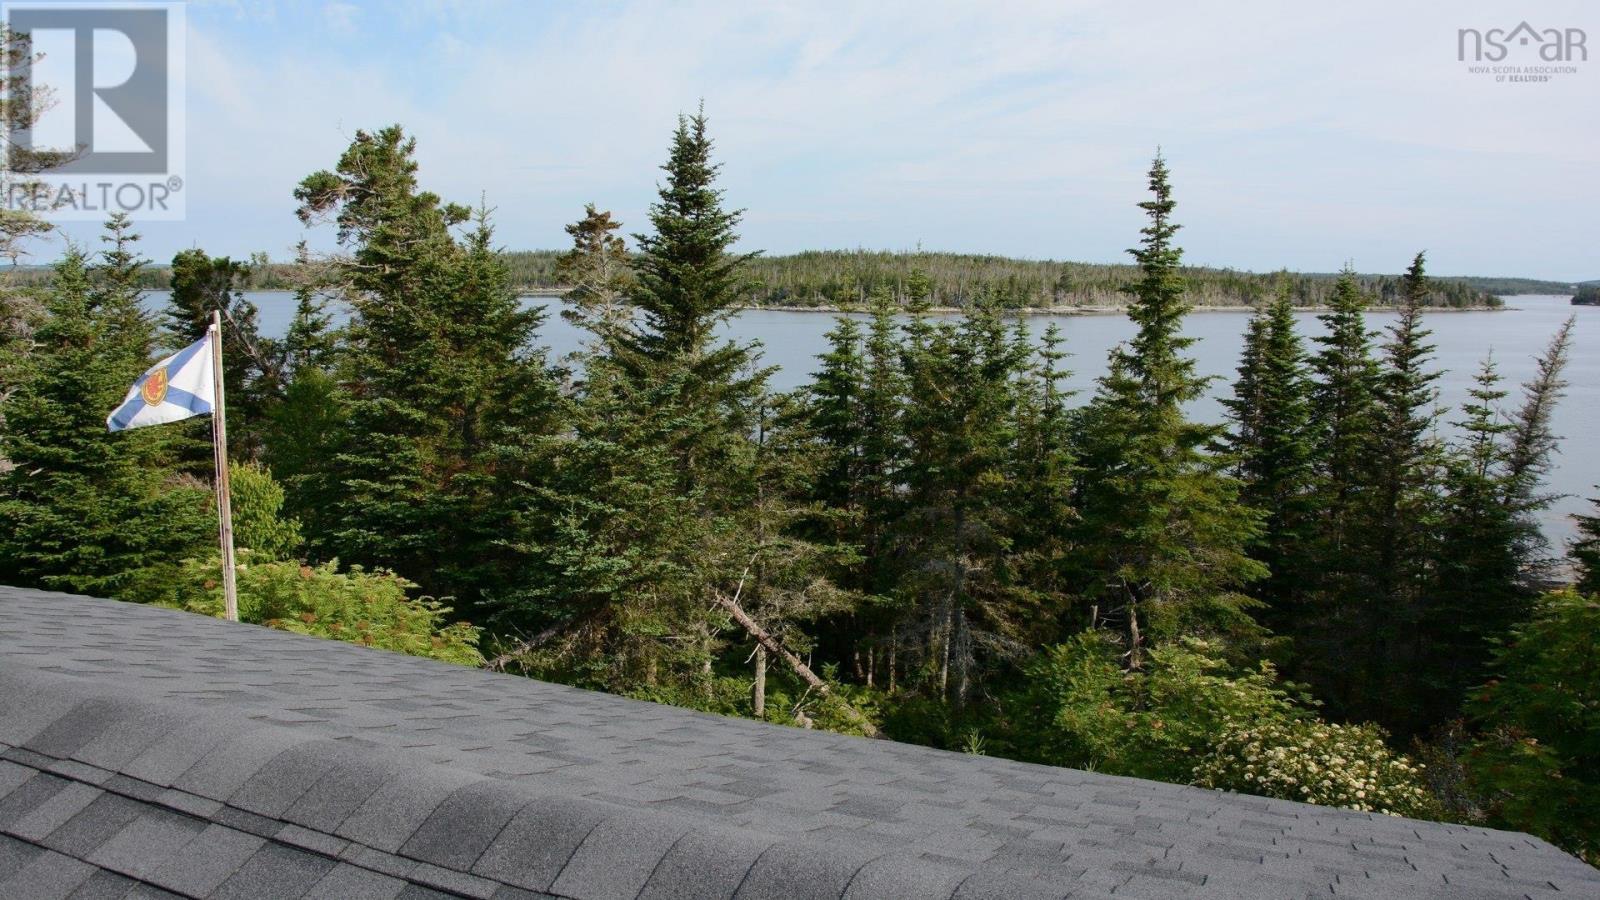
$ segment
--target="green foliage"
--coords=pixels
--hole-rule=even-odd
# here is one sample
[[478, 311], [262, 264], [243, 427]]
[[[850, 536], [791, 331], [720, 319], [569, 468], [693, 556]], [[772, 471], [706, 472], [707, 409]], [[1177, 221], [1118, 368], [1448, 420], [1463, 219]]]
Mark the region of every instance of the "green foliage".
[[[1580, 533], [1571, 548], [1571, 556], [1578, 570], [1577, 591], [1587, 594], [1600, 594], [1600, 514], [1575, 517]], [[1592, 501], [1600, 512], [1600, 499]]]
[[207, 487], [177, 476], [170, 429], [146, 428], [110, 433], [104, 420], [152, 361], [155, 330], [138, 305], [138, 290], [130, 286], [139, 266], [125, 221], [115, 219], [107, 228], [111, 247], [93, 266], [74, 248], [55, 267], [55, 278], [43, 301], [45, 316], [32, 335], [30, 352], [7, 369], [13, 389], [0, 406], [0, 455], [11, 464], [0, 475], [0, 575], [10, 582], [133, 600], [159, 598], [178, 560], [215, 539], [215, 517]]
[[320, 505], [296, 504], [314, 555], [404, 570], [432, 593], [449, 593], [473, 608], [508, 581], [523, 562], [501, 542], [508, 512], [503, 506], [530, 445], [550, 430], [559, 402], [542, 354], [530, 349], [543, 314], [520, 306], [493, 243], [486, 209], [478, 213], [473, 230], [459, 242], [448, 229], [468, 219], [468, 212], [417, 188], [414, 141], [394, 126], [375, 133], [359, 132], [334, 171], [314, 172], [296, 189], [303, 221], [332, 216], [351, 255], [331, 275], [353, 315], [338, 362], [339, 400], [314, 378], [290, 393], [305, 404], [279, 422], [300, 429], [342, 409], [345, 419], [329, 462], [294, 460], [281, 467], [290, 481], [306, 477], [326, 501]]
[[681, 117], [671, 142], [664, 181], [649, 212], [653, 233], [638, 235], [631, 300], [638, 315], [618, 321], [587, 319], [597, 338], [582, 360], [585, 377], [571, 411], [569, 439], [561, 441], [556, 472], [526, 479], [512, 547], [542, 560], [500, 604], [501, 620], [520, 629], [555, 626], [564, 638], [553, 648], [529, 656], [535, 671], [559, 671], [616, 690], [684, 690], [700, 683], [723, 644], [713, 598], [738, 596], [743, 577], [759, 562], [763, 538], [759, 519], [776, 510], [761, 502], [760, 449], [752, 441], [771, 402], [751, 347], [715, 341], [713, 329], [735, 309], [743, 286], [741, 268], [748, 257], [731, 253], [740, 213], [723, 210], [706, 118]]
[[1240, 675], [1218, 657], [1218, 646], [1194, 641], [1151, 650], [1145, 667], [1130, 672], [1119, 663], [1124, 647], [1102, 631], [1086, 631], [1059, 645], [1048, 648], [1027, 667], [1023, 690], [1010, 702], [1019, 733], [1012, 740], [1022, 754], [1037, 761], [1182, 783], [1190, 780], [1196, 759], [1208, 753], [1234, 728], [1296, 721], [1311, 715], [1297, 706], [1291, 690], [1278, 684], [1270, 665]]
[[276, 560], [295, 558], [302, 542], [299, 521], [281, 515], [285, 498], [284, 488], [273, 479], [269, 470], [255, 462], [230, 466], [230, 489], [232, 518], [236, 546], [242, 551], [249, 551], [254, 558]]
[[563, 298], [572, 305], [562, 313], [568, 321], [600, 334], [608, 334], [623, 326], [628, 312], [626, 296], [635, 283], [624, 240], [613, 233], [621, 228], [621, 223], [613, 219], [610, 212], [599, 212], [593, 204], [587, 204], [584, 219], [565, 227], [573, 239], [573, 248], [556, 261], [555, 272], [559, 283], [570, 288]]
[[[459, 621], [451, 622], [451, 607], [430, 598], [410, 598], [406, 593], [416, 585], [383, 569], [367, 572], [358, 567], [339, 573], [334, 562], [314, 567], [291, 561], [264, 560], [253, 554], [244, 554], [248, 561], [238, 566], [237, 589], [240, 620], [296, 633], [334, 639], [474, 667], [484, 662], [477, 648], [481, 629]], [[186, 560], [177, 580], [178, 592], [173, 604], [193, 612], [219, 617], [223, 614], [220, 562], [215, 558]]]
[[1189, 421], [1183, 406], [1201, 396], [1208, 382], [1195, 374], [1195, 361], [1183, 353], [1195, 340], [1181, 335], [1181, 323], [1190, 308], [1178, 266], [1182, 251], [1172, 242], [1178, 227], [1170, 218], [1175, 207], [1164, 161], [1157, 156], [1148, 175], [1153, 198], [1140, 204], [1149, 218], [1140, 247], [1132, 250], [1142, 275], [1133, 286], [1129, 317], [1139, 326], [1136, 338], [1112, 351], [1109, 368], [1080, 423], [1076, 458], [1083, 472], [1077, 498], [1080, 584], [1107, 624], [1126, 635], [1129, 667], [1141, 667], [1148, 639], [1169, 640], [1194, 633], [1224, 636], [1245, 644], [1260, 637], [1249, 611], [1257, 603], [1242, 593], [1244, 586], [1267, 573], [1244, 549], [1259, 531], [1255, 514], [1239, 502], [1239, 484], [1223, 471], [1223, 461], [1205, 450], [1218, 437], [1218, 429]]
[[[1014, 258], [1002, 256], [918, 251], [823, 250], [760, 257], [750, 263], [751, 305], [808, 308], [855, 306], [874, 296], [885, 296], [901, 307], [923, 300], [934, 306], [965, 310], [981, 300], [1006, 308], [1103, 308], [1125, 306], [1124, 289], [1138, 276], [1133, 266]], [[1196, 304], [1204, 307], [1257, 305], [1273, 295], [1282, 275], [1184, 265], [1181, 270]], [[1569, 288], [1564, 284], [1503, 279], [1444, 278], [1430, 287], [1427, 306], [1453, 308], [1496, 307], [1501, 293], [1560, 293]], [[516, 283], [536, 290], [572, 287], [557, 268], [560, 255], [553, 251], [519, 251], [507, 255]], [[1327, 305], [1338, 276], [1326, 273], [1290, 273], [1287, 278], [1295, 307]], [[1360, 286], [1386, 305], [1400, 305], [1402, 277], [1393, 274], [1359, 274]]]
[[1537, 834], [1593, 862], [1600, 862], [1600, 657], [1594, 650], [1600, 643], [1600, 598], [1567, 590], [1544, 595], [1529, 621], [1514, 630], [1510, 639], [1495, 655], [1492, 680], [1473, 696], [1469, 709], [1484, 733], [1468, 752], [1464, 763], [1492, 824]]
[[1270, 664], [1249, 672], [1235, 672], [1217, 656], [1217, 648], [1197, 641], [1155, 649], [1145, 669], [1126, 672], [1118, 661], [1120, 647], [1098, 632], [1084, 632], [1068, 643], [1049, 648], [1027, 668], [1025, 689], [1012, 702], [1018, 735], [1012, 737], [1025, 754], [1043, 762], [1396, 815], [1429, 815], [1438, 812], [1414, 762], [1387, 749], [1382, 731], [1372, 726], [1330, 725], [1319, 720], [1292, 687], [1279, 683]]
[[1255, 590], [1265, 604], [1260, 614], [1264, 625], [1283, 634], [1295, 628], [1303, 611], [1297, 608], [1296, 589], [1306, 573], [1296, 572], [1297, 566], [1315, 563], [1301, 558], [1301, 544], [1311, 536], [1312, 504], [1311, 382], [1306, 354], [1295, 326], [1288, 285], [1284, 281], [1275, 300], [1258, 309], [1247, 327], [1245, 345], [1232, 398], [1225, 401], [1233, 427], [1224, 443], [1241, 486], [1240, 501], [1262, 514], [1262, 529], [1251, 545], [1252, 556], [1266, 565], [1270, 574]]

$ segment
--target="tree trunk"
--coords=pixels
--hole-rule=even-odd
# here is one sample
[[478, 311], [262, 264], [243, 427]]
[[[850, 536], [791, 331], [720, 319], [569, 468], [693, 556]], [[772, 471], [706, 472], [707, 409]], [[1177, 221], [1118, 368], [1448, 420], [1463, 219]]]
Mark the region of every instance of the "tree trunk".
[[[781, 660], [810, 687], [827, 698], [833, 696], [829, 685], [819, 677], [797, 656], [786, 648], [745, 612], [735, 600], [718, 593], [713, 595], [716, 603], [720, 606], [763, 647]], [[857, 721], [865, 735], [875, 737], [878, 733], [876, 727], [858, 710], [846, 703], [841, 703], [842, 708]]]
[[1138, 613], [1137, 602], [1130, 602], [1128, 609], [1129, 655], [1129, 670], [1137, 671], [1142, 668], [1142, 636], [1138, 619]]
[[767, 652], [766, 648], [758, 644], [754, 653], [755, 676], [752, 691], [753, 716], [758, 719], [763, 719], [765, 715], [765, 704], [767, 661]]

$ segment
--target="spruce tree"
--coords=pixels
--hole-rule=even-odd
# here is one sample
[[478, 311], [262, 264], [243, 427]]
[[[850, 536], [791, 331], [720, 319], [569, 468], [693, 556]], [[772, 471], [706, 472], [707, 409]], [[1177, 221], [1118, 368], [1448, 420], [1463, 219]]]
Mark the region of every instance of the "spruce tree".
[[1513, 427], [1499, 410], [1506, 393], [1492, 359], [1484, 360], [1457, 425], [1464, 437], [1447, 458], [1444, 484], [1446, 493], [1433, 580], [1416, 621], [1416, 631], [1425, 636], [1412, 663], [1416, 682], [1417, 721], [1426, 727], [1453, 718], [1467, 689], [1483, 682], [1494, 642], [1507, 636], [1512, 626], [1525, 619], [1533, 596], [1519, 588], [1516, 522], [1507, 502], [1507, 436]]
[[140, 264], [125, 219], [108, 224], [110, 248], [92, 268], [81, 252], [71, 248], [57, 265], [44, 300], [45, 315], [33, 337], [33, 351], [16, 367], [14, 388], [1, 407], [0, 453], [10, 464], [0, 476], [0, 574], [6, 582], [140, 601], [161, 599], [171, 593], [177, 566], [185, 557], [203, 554], [216, 535], [209, 491], [180, 480], [173, 466], [171, 426], [157, 426], [110, 433], [104, 420], [153, 360], [154, 327], [139, 305], [136, 284]]
[[1576, 570], [1576, 589], [1581, 593], [1588, 595], [1600, 594], [1600, 498], [1591, 501], [1596, 508], [1595, 514], [1573, 516], [1578, 526], [1578, 535], [1570, 547], [1570, 555]]
[[907, 624], [921, 635], [933, 693], [964, 704], [991, 663], [1015, 654], [1021, 644], [1018, 638], [1031, 619], [1018, 605], [1028, 597], [1018, 590], [1013, 549], [1017, 512], [1007, 503], [1014, 497], [1012, 460], [1016, 439], [1017, 380], [1029, 364], [1026, 346], [1011, 340], [992, 302], [982, 302], [957, 324], [942, 322], [927, 332], [925, 343], [908, 354], [904, 363], [908, 395], [904, 417], [907, 446], [903, 475], [905, 508], [895, 529], [895, 553], [902, 563], [897, 586], [912, 618]]
[[[173, 346], [186, 346], [202, 338], [210, 328], [213, 310], [221, 313], [224, 387], [228, 416], [230, 453], [251, 460], [260, 454], [267, 407], [280, 389], [278, 350], [274, 342], [258, 333], [258, 309], [240, 291], [250, 274], [249, 266], [225, 257], [210, 258], [203, 250], [193, 248], [176, 253], [171, 264], [169, 300], [163, 318]], [[191, 423], [183, 428], [192, 441], [185, 454], [191, 467], [202, 469], [209, 464], [209, 436], [204, 423]]]
[[893, 567], [888, 549], [889, 531], [899, 514], [897, 481], [902, 462], [901, 423], [904, 395], [893, 299], [884, 291], [871, 296], [871, 317], [865, 330], [855, 318], [841, 317], [827, 336], [830, 349], [819, 357], [820, 366], [807, 390], [807, 429], [820, 448], [819, 473], [813, 480], [812, 499], [830, 511], [821, 538], [855, 546], [860, 554], [846, 566], [830, 573], [840, 586], [864, 598], [843, 618], [825, 623], [818, 636], [840, 657], [850, 659], [858, 679], [876, 685], [880, 668], [887, 670], [898, 612], [892, 595]]
[[1183, 353], [1194, 341], [1180, 333], [1188, 309], [1172, 215], [1174, 205], [1165, 162], [1158, 155], [1149, 172], [1151, 199], [1140, 204], [1149, 219], [1141, 246], [1130, 251], [1139, 267], [1128, 315], [1139, 328], [1134, 340], [1112, 351], [1108, 375], [1103, 377], [1081, 423], [1078, 559], [1086, 597], [1099, 619], [1125, 635], [1127, 666], [1141, 669], [1150, 639], [1169, 640], [1188, 634], [1223, 636], [1249, 642], [1259, 634], [1243, 589], [1265, 571], [1244, 549], [1258, 532], [1256, 517], [1238, 501], [1239, 485], [1222, 471], [1223, 462], [1205, 451], [1219, 429], [1194, 423], [1184, 414], [1184, 405], [1202, 395], [1207, 382], [1196, 374], [1194, 360]]
[[1020, 581], [1030, 595], [1025, 605], [1040, 612], [1027, 637], [1032, 644], [1042, 645], [1081, 629], [1085, 625], [1074, 608], [1068, 569], [1077, 514], [1073, 505], [1077, 468], [1072, 449], [1074, 434], [1067, 404], [1070, 394], [1061, 384], [1069, 375], [1062, 365], [1067, 355], [1060, 327], [1053, 321], [1046, 329], [1027, 371], [1019, 377], [1015, 450], [1012, 455], [1010, 481], [1012, 498], [1007, 501], [1019, 524], [1012, 542]]
[[[733, 596], [748, 560], [743, 517], [758, 495], [753, 436], [766, 398], [766, 377], [750, 346], [717, 340], [713, 329], [733, 312], [743, 286], [740, 268], [749, 256], [733, 253], [740, 213], [723, 209], [705, 116], [680, 118], [664, 169], [667, 176], [649, 213], [654, 232], [635, 236], [634, 285], [628, 297], [639, 314], [601, 333], [582, 358], [584, 375], [574, 413], [573, 439], [562, 447], [562, 467], [551, 490], [530, 499], [529, 528], [519, 539], [544, 550], [548, 565], [505, 610], [525, 628], [554, 628], [567, 650], [533, 667], [596, 683], [651, 692], [698, 691], [722, 643], [723, 616], [708, 601], [719, 594]], [[542, 517], [554, 526], [542, 537], [532, 525]]]
[[296, 191], [303, 221], [333, 215], [352, 257], [337, 269], [340, 289], [353, 314], [338, 372], [350, 417], [328, 483], [337, 493], [323, 510], [303, 510], [309, 543], [319, 556], [390, 568], [420, 584], [426, 593], [454, 596], [469, 611], [501, 590], [523, 562], [503, 544], [501, 499], [517, 473], [500, 462], [557, 427], [558, 406], [554, 382], [533, 342], [543, 314], [521, 306], [493, 240], [487, 209], [479, 210], [473, 230], [459, 242], [449, 230], [470, 213], [417, 188], [414, 143], [396, 126], [374, 133], [360, 132], [335, 169], [309, 175]]
[[1544, 590], [1553, 577], [1558, 564], [1550, 555], [1550, 549], [1536, 516], [1561, 497], [1544, 489], [1560, 439], [1552, 430], [1554, 408], [1564, 396], [1567, 383], [1564, 377], [1576, 318], [1570, 316], [1552, 337], [1544, 352], [1537, 358], [1535, 377], [1521, 387], [1522, 401], [1513, 417], [1508, 442], [1503, 500], [1516, 526], [1515, 553], [1518, 559], [1520, 585], [1530, 593]]
[[1266, 565], [1270, 574], [1255, 589], [1266, 605], [1259, 617], [1273, 631], [1286, 634], [1293, 629], [1301, 613], [1295, 602], [1302, 575], [1297, 571], [1303, 542], [1309, 538], [1311, 475], [1311, 391], [1306, 354], [1295, 327], [1292, 297], [1286, 279], [1274, 299], [1257, 311], [1247, 327], [1245, 345], [1232, 398], [1224, 400], [1233, 427], [1225, 442], [1242, 487], [1241, 501], [1263, 515], [1261, 535], [1251, 545], [1252, 555]]
[[1292, 564], [1302, 574], [1305, 612], [1290, 629], [1297, 655], [1294, 674], [1312, 683], [1337, 716], [1356, 707], [1370, 655], [1367, 607], [1375, 591], [1371, 543], [1364, 536], [1372, 496], [1377, 447], [1379, 371], [1372, 350], [1372, 337], [1362, 317], [1369, 300], [1361, 291], [1351, 268], [1344, 268], [1329, 300], [1329, 311], [1321, 316], [1326, 333], [1315, 338], [1320, 347], [1312, 361], [1313, 506], [1315, 510], [1312, 537]]
[[1417, 718], [1416, 661], [1426, 639], [1417, 626], [1428, 587], [1437, 525], [1440, 469], [1439, 447], [1433, 434], [1438, 420], [1435, 383], [1440, 373], [1428, 367], [1433, 350], [1421, 318], [1429, 287], [1424, 271], [1424, 254], [1418, 253], [1400, 282], [1402, 309], [1383, 346], [1377, 394], [1378, 416], [1373, 504], [1364, 530], [1372, 548], [1374, 591], [1367, 605], [1366, 634], [1375, 641], [1368, 661], [1372, 667], [1362, 706], [1383, 724], [1403, 733], [1414, 733], [1426, 724]]
[[592, 203], [586, 205], [584, 218], [565, 227], [573, 242], [573, 248], [557, 259], [555, 274], [560, 283], [570, 288], [565, 298], [571, 306], [561, 313], [569, 322], [599, 334], [609, 334], [624, 324], [629, 313], [627, 297], [634, 281], [624, 240], [614, 233], [622, 227], [622, 223], [613, 219], [609, 211], [599, 211]]

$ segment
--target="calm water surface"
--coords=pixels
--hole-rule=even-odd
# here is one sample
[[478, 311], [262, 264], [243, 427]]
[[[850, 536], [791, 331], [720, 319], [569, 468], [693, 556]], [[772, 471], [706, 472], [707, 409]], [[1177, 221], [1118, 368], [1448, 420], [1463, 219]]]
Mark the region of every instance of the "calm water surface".
[[[1572, 307], [1567, 296], [1523, 296], [1507, 297], [1508, 310], [1434, 313], [1425, 318], [1436, 347], [1434, 363], [1444, 373], [1437, 383], [1446, 420], [1456, 420], [1480, 361], [1491, 353], [1513, 394], [1507, 400], [1508, 407], [1519, 398], [1515, 386], [1534, 375], [1534, 359], [1567, 316], [1577, 315], [1571, 358], [1566, 375], [1571, 387], [1555, 413], [1555, 432], [1564, 437], [1549, 487], [1567, 496], [1543, 516], [1546, 533], [1560, 546], [1575, 532], [1569, 516], [1586, 510], [1600, 480], [1600, 456], [1594, 443], [1600, 434], [1600, 307]], [[773, 386], [787, 390], [808, 381], [835, 316], [822, 313], [750, 310], [740, 313], [722, 329], [732, 339], [760, 341], [766, 363], [779, 367]], [[1198, 340], [1192, 349], [1200, 374], [1219, 377], [1210, 396], [1193, 404], [1191, 413], [1199, 419], [1216, 422], [1224, 415], [1216, 393], [1227, 390], [1237, 364], [1248, 312], [1198, 310], [1186, 320], [1186, 333]], [[1029, 319], [1037, 335], [1052, 321], [1063, 329], [1072, 372], [1067, 385], [1079, 391], [1077, 402], [1085, 401], [1105, 367], [1107, 351], [1134, 334], [1133, 324], [1121, 315], [1035, 316]], [[560, 302], [545, 298], [528, 298], [528, 302], [552, 311], [540, 334], [556, 359], [579, 348], [584, 336], [554, 314]], [[262, 332], [275, 336], [284, 333], [295, 309], [293, 295], [280, 292], [259, 292], [248, 295], [260, 307]], [[1302, 333], [1309, 337], [1323, 332], [1315, 313], [1299, 313]], [[1395, 319], [1394, 313], [1369, 313], [1369, 325], [1386, 329]], [[149, 299], [156, 306], [165, 300], [158, 292]], [[1449, 439], [1455, 432], [1448, 424], [1441, 431]]]

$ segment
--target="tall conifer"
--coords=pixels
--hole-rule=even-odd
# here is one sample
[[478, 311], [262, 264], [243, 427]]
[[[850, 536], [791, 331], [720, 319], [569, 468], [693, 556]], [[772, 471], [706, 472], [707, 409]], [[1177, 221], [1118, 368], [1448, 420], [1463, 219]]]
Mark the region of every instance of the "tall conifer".
[[1247, 327], [1246, 340], [1232, 399], [1225, 400], [1233, 427], [1226, 443], [1242, 486], [1241, 501], [1263, 515], [1261, 534], [1252, 545], [1252, 555], [1267, 565], [1270, 575], [1255, 588], [1267, 604], [1261, 614], [1264, 624], [1276, 632], [1289, 633], [1302, 613], [1295, 602], [1300, 579], [1302, 544], [1309, 536], [1311, 476], [1310, 391], [1306, 353], [1296, 331], [1290, 288], [1285, 280], [1274, 299], [1258, 310]]
[[1189, 309], [1180, 272], [1181, 251], [1174, 243], [1173, 201], [1166, 163], [1158, 155], [1148, 173], [1152, 198], [1140, 204], [1149, 218], [1141, 246], [1130, 251], [1139, 267], [1128, 315], [1139, 328], [1133, 340], [1111, 352], [1110, 372], [1100, 380], [1096, 395], [1083, 416], [1079, 461], [1080, 561], [1087, 599], [1097, 607], [1101, 619], [1125, 635], [1128, 667], [1141, 668], [1149, 642], [1195, 633], [1252, 640], [1258, 633], [1242, 588], [1265, 572], [1244, 550], [1258, 530], [1255, 516], [1238, 502], [1239, 484], [1222, 472], [1222, 462], [1205, 451], [1219, 430], [1194, 423], [1184, 414], [1184, 405], [1202, 395], [1207, 381], [1196, 374], [1194, 360], [1184, 354], [1194, 341], [1181, 333], [1182, 321]]

